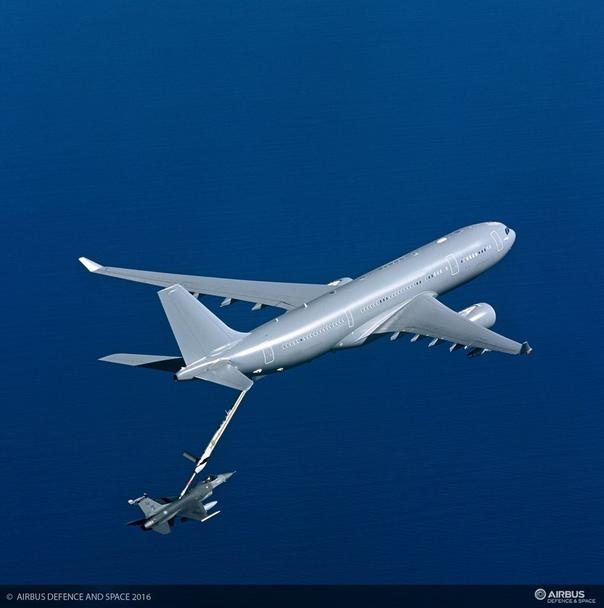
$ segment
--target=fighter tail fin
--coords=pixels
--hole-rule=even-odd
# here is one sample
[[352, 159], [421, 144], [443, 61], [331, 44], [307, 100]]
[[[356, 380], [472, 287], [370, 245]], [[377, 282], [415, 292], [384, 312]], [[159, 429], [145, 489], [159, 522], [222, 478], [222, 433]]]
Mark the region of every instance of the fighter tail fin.
[[149, 518], [151, 516], [162, 508], [162, 504], [156, 500], [147, 496], [144, 496], [132, 502], [132, 504], [138, 505], [143, 512], [145, 518]]
[[177, 284], [159, 291], [159, 297], [185, 362], [188, 365], [201, 358], [216, 348], [234, 341], [246, 335], [231, 329], [183, 287]]

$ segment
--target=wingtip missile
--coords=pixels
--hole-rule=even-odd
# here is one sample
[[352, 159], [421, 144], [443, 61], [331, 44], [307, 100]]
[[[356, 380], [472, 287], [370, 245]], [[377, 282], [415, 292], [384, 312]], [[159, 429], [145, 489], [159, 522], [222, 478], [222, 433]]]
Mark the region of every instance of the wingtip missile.
[[222, 511], [218, 510], [208, 515], [199, 521], [204, 522], [205, 522], [217, 515]]
[[143, 494], [143, 495], [135, 499], [130, 499], [127, 501], [129, 505], [135, 505], [139, 503], [145, 498], [147, 497], [147, 494]]

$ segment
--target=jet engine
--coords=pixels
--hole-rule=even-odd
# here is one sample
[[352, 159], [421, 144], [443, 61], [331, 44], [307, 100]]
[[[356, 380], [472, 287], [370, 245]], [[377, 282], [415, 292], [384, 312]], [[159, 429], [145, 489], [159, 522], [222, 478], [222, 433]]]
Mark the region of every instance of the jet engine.
[[473, 322], [478, 324], [486, 328], [489, 328], [495, 324], [496, 318], [496, 313], [493, 307], [487, 303], [476, 303], [458, 312], [458, 314]]

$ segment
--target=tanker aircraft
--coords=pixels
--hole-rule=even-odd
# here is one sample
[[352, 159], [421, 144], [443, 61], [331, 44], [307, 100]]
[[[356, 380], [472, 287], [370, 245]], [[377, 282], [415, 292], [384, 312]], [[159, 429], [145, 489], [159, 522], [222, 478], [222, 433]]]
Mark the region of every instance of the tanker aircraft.
[[[457, 312], [439, 301], [440, 296], [458, 287], [491, 268], [509, 252], [516, 238], [515, 231], [500, 222], [484, 222], [459, 229], [383, 265], [355, 279], [344, 277], [325, 284], [269, 282], [176, 274], [103, 266], [83, 257], [79, 260], [90, 272], [163, 287], [158, 294], [182, 355], [170, 356], [119, 353], [103, 357], [101, 361], [171, 371], [177, 381], [205, 380], [245, 392], [261, 377], [287, 370], [331, 351], [360, 346], [375, 338], [389, 334], [392, 340], [409, 333], [412, 342], [428, 338], [430, 347], [447, 342], [450, 350], [464, 349], [471, 358], [492, 351], [515, 355], [533, 352], [527, 342], [520, 343], [490, 330], [496, 319], [495, 310], [487, 303], [478, 303]], [[236, 331], [227, 325], [197, 299], [202, 295], [223, 297], [222, 307], [239, 300], [254, 303], [253, 311], [265, 306], [281, 308], [287, 312], [248, 332]]]

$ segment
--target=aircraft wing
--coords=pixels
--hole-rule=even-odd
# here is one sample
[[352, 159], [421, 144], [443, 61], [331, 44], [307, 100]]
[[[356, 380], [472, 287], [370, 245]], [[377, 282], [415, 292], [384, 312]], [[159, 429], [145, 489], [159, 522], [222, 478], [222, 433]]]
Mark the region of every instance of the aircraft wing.
[[308, 302], [333, 289], [334, 285], [273, 282], [231, 279], [167, 273], [103, 266], [81, 256], [79, 260], [90, 272], [163, 287], [180, 284], [190, 293], [224, 297], [223, 305], [228, 305], [233, 301], [240, 300], [254, 303], [258, 305], [266, 305], [282, 308], [287, 310], [299, 307]]
[[196, 506], [183, 511], [179, 512], [179, 517], [201, 521], [207, 518], [208, 513], [201, 501], [199, 501]]
[[185, 510], [181, 511], [179, 515], [184, 521], [189, 520], [196, 520], [202, 522], [204, 522], [220, 513], [219, 510], [211, 512], [209, 511], [218, 503], [215, 501], [205, 504], [201, 500], [196, 503]]
[[522, 344], [505, 337], [469, 320], [443, 304], [430, 294], [424, 293], [417, 296], [376, 329], [374, 333], [407, 332], [440, 340], [452, 342], [456, 345], [464, 345], [473, 352], [480, 354], [484, 351], [496, 351], [511, 354], [528, 354], [532, 350], [526, 342]]

